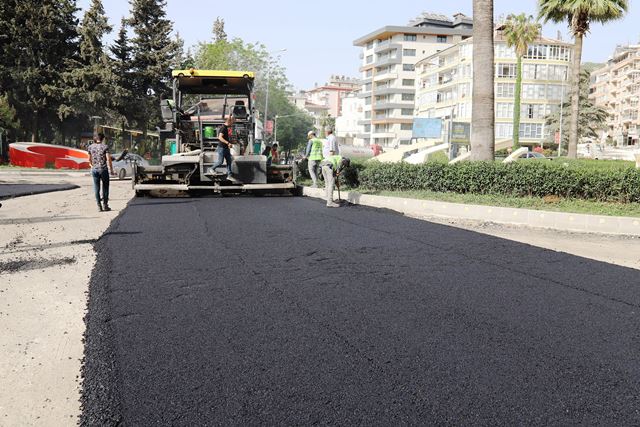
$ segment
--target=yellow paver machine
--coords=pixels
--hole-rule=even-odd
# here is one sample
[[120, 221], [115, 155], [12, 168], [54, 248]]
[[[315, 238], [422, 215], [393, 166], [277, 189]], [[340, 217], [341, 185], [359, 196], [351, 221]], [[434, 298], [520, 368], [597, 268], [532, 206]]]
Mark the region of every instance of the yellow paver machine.
[[[254, 73], [241, 71], [197, 70], [173, 70], [173, 98], [161, 100], [161, 109], [167, 132], [171, 137], [170, 142], [171, 154], [164, 155], [160, 165], [148, 166], [134, 165], [133, 187], [137, 195], [166, 195], [210, 192], [217, 193], [229, 192], [282, 193], [300, 194], [295, 182], [297, 164], [271, 164], [268, 158], [254, 151], [256, 129], [253, 103]], [[232, 173], [228, 177], [226, 164], [212, 170], [218, 159], [218, 130], [228, 116], [233, 116], [235, 121], [230, 132], [233, 159], [231, 167]]]

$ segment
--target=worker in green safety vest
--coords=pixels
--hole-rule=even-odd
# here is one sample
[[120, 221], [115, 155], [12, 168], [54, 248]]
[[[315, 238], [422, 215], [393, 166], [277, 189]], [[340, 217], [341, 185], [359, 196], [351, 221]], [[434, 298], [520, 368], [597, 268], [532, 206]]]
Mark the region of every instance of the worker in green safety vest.
[[308, 169], [313, 183], [312, 187], [317, 189], [317, 170], [323, 158], [322, 152], [323, 146], [323, 141], [317, 137], [314, 130], [309, 131], [307, 136], [308, 140], [305, 157], [307, 158], [308, 162]]
[[333, 197], [334, 186], [341, 172], [350, 165], [350, 160], [339, 155], [330, 155], [330, 156], [322, 160], [321, 164], [322, 168], [322, 172], [325, 182], [325, 195], [327, 203], [326, 207], [339, 207], [340, 205], [334, 202]]

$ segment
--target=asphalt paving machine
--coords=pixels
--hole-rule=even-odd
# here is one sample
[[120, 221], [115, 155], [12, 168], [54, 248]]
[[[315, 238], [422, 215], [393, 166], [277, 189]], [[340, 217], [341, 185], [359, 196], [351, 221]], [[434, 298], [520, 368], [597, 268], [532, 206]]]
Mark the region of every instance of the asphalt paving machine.
[[[295, 182], [297, 164], [271, 164], [268, 158], [254, 148], [255, 136], [255, 117], [253, 104], [254, 72], [188, 69], [190, 70], [173, 70], [173, 98], [161, 100], [162, 117], [165, 122], [165, 134], [170, 142], [171, 154], [163, 155], [160, 165], [148, 166], [134, 165], [133, 178], [133, 187], [137, 195], [173, 195], [208, 192], [215, 193], [233, 192], [278, 193], [298, 194], [299, 190]], [[226, 177], [226, 164], [215, 170], [210, 169], [217, 162], [218, 129], [230, 114], [236, 118], [231, 133], [233, 161], [231, 177]]]

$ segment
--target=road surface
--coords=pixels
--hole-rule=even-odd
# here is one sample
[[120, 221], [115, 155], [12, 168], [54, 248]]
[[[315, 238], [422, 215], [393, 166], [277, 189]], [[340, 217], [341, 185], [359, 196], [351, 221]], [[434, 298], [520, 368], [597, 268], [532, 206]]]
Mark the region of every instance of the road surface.
[[174, 425], [337, 424], [341, 425], [456, 424], [640, 424], [640, 274], [634, 270], [364, 207], [324, 208], [322, 201], [303, 198], [229, 197], [182, 199], [135, 199], [96, 244], [97, 258], [90, 285], [83, 387], [83, 424]]
[[27, 184], [5, 183], [0, 182], [0, 200], [16, 197], [52, 192], [69, 190], [78, 188], [78, 185], [68, 184]]

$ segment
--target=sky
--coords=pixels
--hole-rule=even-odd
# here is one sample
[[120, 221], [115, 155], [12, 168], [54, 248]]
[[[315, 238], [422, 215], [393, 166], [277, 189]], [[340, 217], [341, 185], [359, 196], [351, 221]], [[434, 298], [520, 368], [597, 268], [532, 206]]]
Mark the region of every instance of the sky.
[[[472, 0], [425, 1], [405, 0], [324, 0], [320, 3], [301, 0], [246, 0], [239, 2], [208, 0], [167, 0], [167, 17], [174, 22], [174, 30], [180, 33], [187, 47], [211, 39], [213, 21], [219, 16], [225, 20], [225, 28], [229, 38], [240, 37], [246, 42], [258, 42], [266, 45], [270, 51], [287, 49], [281, 56], [281, 63], [287, 70], [288, 78], [296, 89], [311, 89], [316, 83], [324, 84], [332, 74], [359, 77], [360, 49], [352, 45], [354, 40], [386, 25], [404, 25], [424, 11], [452, 16], [457, 11], [472, 16]], [[640, 39], [640, 7], [637, 2], [631, 0], [629, 12], [624, 19], [605, 25], [593, 24], [584, 45], [583, 61], [596, 62], [605, 62], [617, 44], [637, 43]], [[495, 17], [512, 13], [537, 14], [537, 0], [494, 0]], [[121, 17], [129, 14], [129, 0], [103, 0], [104, 7], [115, 32], [106, 39], [109, 43], [115, 36]], [[546, 24], [543, 28], [543, 36], [555, 37], [560, 30], [565, 40], [570, 40], [565, 24]], [[78, 0], [78, 6], [83, 9], [89, 6], [90, 0]]]

